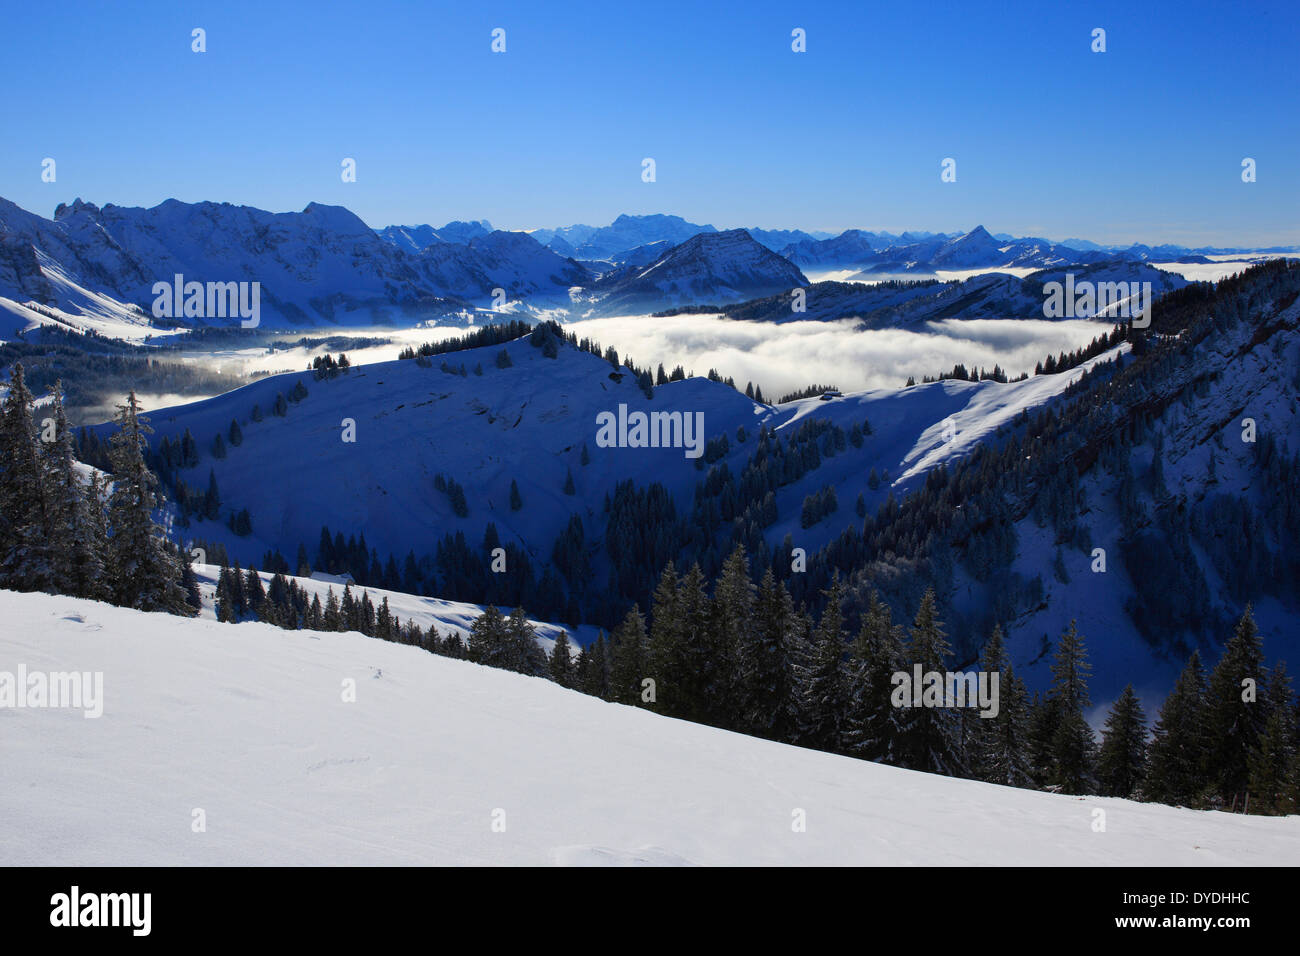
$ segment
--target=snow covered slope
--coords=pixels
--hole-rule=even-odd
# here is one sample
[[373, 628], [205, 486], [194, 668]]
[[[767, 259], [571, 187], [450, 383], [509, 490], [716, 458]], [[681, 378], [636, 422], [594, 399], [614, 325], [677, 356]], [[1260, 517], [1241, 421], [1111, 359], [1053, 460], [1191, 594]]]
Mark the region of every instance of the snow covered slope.
[[[826, 419], [847, 430], [867, 419], [875, 430], [861, 450], [851, 448], [777, 493], [780, 520], [764, 532], [773, 547], [790, 531], [805, 548], [819, 548], [839, 532], [860, 492], [873, 513], [892, 490], [898, 496], [929, 469], [970, 451], [971, 442], [1010, 420], [1021, 410], [1055, 398], [1084, 370], [1009, 384], [953, 381], [848, 394], [832, 403], [812, 399], [776, 406], [758, 404], [726, 385], [697, 377], [656, 387], [653, 400], [644, 397], [626, 368], [617, 373], [597, 356], [565, 347], [551, 360], [523, 339], [504, 346], [512, 366], [497, 367], [498, 346], [434, 356], [429, 369], [409, 360], [362, 366], [336, 378], [317, 381], [308, 372], [269, 377], [219, 397], [150, 413], [154, 442], [191, 431], [201, 451], [199, 466], [180, 472], [187, 485], [202, 489], [212, 469], [223, 500], [223, 522], [198, 522], [186, 533], [226, 544], [246, 565], [272, 547], [291, 557], [302, 542], [314, 558], [322, 523], [346, 534], [360, 532], [382, 554], [426, 553], [443, 534], [461, 531], [476, 545], [491, 521], [505, 542], [517, 542], [546, 563], [553, 540], [576, 513], [592, 538], [602, 525], [601, 503], [621, 480], [659, 481], [676, 500], [679, 515], [689, 513], [696, 484], [705, 476], [682, 448], [601, 448], [596, 443], [596, 415], [626, 405], [629, 411], [702, 413], [705, 438], [728, 435], [731, 449], [722, 460], [739, 475], [753, 446], [736, 440], [738, 427], [790, 429], [810, 418]], [[801, 499], [829, 483], [837, 484], [843, 519], [800, 529]], [[459, 518], [432, 480], [440, 472], [464, 485], [470, 514]], [[208, 452], [209, 442], [239, 420], [244, 441], [216, 460]], [[280, 417], [269, 414], [278, 393], [287, 395], [299, 380], [310, 394]], [[226, 512], [248, 508], [254, 532], [238, 539], [223, 524]], [[511, 481], [517, 482], [525, 507], [515, 512], [509, 503]], [[344, 418], [356, 422], [356, 443], [342, 441]], [[874, 490], [868, 485], [872, 468], [891, 477]], [[576, 495], [562, 492], [568, 473], [574, 476]], [[264, 413], [261, 422], [250, 419], [254, 404]], [[584, 444], [591, 463], [580, 464]]]
[[592, 288], [601, 314], [622, 314], [650, 308], [722, 302], [732, 302], [774, 294], [809, 284], [796, 266], [754, 240], [744, 229], [700, 234], [668, 250], [647, 266], [633, 265], [604, 276]]
[[[82, 600], [2, 591], [0, 595], [0, 671], [89, 671], [103, 674], [103, 714], [94, 720], [73, 709], [0, 709], [0, 862], [9, 865], [689, 865], [1295, 865], [1300, 862], [1300, 817], [1262, 818], [1018, 790], [902, 770], [767, 742], [595, 700], [553, 684], [351, 634], [290, 632], [259, 624], [228, 625], [147, 614]], [[1105, 832], [1093, 830], [1097, 809], [1105, 811]], [[346, 681], [355, 683], [355, 702], [344, 702]], [[802, 812], [807, 831], [792, 826]]]
[[[373, 605], [377, 607], [387, 598], [393, 617], [402, 624], [412, 621], [426, 632], [432, 625], [444, 639], [454, 632], [466, 641], [471, 625], [484, 611], [485, 606], [416, 595], [370, 586], [352, 585], [353, 592], [359, 599], [363, 593], [368, 594]], [[319, 597], [323, 606], [331, 589], [337, 599], [342, 599], [346, 578], [318, 572], [310, 577], [286, 575], [286, 579], [303, 589], [310, 596]], [[221, 568], [217, 565], [193, 564], [203, 605], [199, 616], [204, 619], [216, 621], [215, 605], [216, 588]], [[583, 645], [596, 639], [596, 628], [575, 628], [530, 619], [540, 645], [549, 653], [562, 630]], [[264, 586], [268, 588], [274, 575], [259, 571]]]
[[[29, 302], [50, 310], [48, 318], [76, 328], [108, 333], [103, 321], [150, 330], [154, 283], [182, 275], [186, 282], [258, 282], [261, 326], [302, 328], [320, 325], [413, 325], [463, 309], [468, 302], [484, 305], [498, 287], [510, 295], [567, 303], [569, 288], [590, 279], [584, 268], [542, 246], [525, 233], [489, 232], [485, 223], [449, 223], [440, 234], [418, 228], [379, 236], [346, 208], [312, 203], [299, 213], [277, 213], [226, 203], [183, 203], [172, 199], [148, 209], [76, 202], [58, 207], [53, 220], [46, 220], [0, 199], [0, 305], [14, 329], [33, 323]], [[229, 319], [190, 317], [196, 324], [231, 324]]]

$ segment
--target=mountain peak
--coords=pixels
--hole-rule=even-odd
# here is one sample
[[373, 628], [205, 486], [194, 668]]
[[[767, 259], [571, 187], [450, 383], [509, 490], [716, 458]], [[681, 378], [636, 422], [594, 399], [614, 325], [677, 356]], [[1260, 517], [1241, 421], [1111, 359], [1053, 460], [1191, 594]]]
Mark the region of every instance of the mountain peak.
[[93, 216], [98, 216], [102, 210], [93, 203], [85, 202], [79, 197], [74, 199], [72, 204], [61, 203], [56, 207], [53, 220], [58, 221], [84, 211]]

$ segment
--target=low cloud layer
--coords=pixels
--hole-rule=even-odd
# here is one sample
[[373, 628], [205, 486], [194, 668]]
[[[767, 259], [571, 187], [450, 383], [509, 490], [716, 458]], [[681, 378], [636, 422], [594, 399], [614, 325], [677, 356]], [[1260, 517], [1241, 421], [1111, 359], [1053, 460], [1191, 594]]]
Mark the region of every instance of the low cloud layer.
[[946, 320], [927, 324], [925, 332], [890, 330], [859, 331], [853, 321], [769, 323], [741, 322], [700, 315], [682, 315], [663, 318], [640, 316], [604, 318], [566, 324], [566, 329], [594, 339], [641, 365], [663, 363], [668, 370], [678, 363], [702, 376], [711, 367], [740, 383], [756, 382], [770, 399], [812, 383], [831, 384], [847, 391], [902, 386], [910, 375], [918, 379], [948, 371], [957, 363], [989, 369], [998, 364], [1011, 375], [1033, 371], [1035, 364], [1047, 355], [1076, 349], [1111, 328], [1109, 324], [1090, 321], [1018, 320], [1014, 319]]

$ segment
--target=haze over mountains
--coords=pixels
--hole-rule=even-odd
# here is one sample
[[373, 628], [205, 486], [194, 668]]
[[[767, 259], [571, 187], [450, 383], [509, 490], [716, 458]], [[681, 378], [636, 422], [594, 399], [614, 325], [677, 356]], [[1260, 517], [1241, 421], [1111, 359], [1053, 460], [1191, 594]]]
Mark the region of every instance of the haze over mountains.
[[[0, 329], [8, 333], [53, 321], [78, 330], [106, 331], [111, 324], [135, 328], [137, 337], [175, 325], [235, 324], [230, 318], [200, 315], [158, 322], [151, 314], [154, 284], [182, 274], [186, 281], [260, 283], [262, 325], [272, 328], [384, 326], [405, 327], [434, 321], [461, 324], [492, 319], [489, 311], [579, 317], [677, 307], [735, 304], [808, 286], [807, 270], [834, 271], [837, 279], [866, 284], [888, 279], [963, 278], [982, 271], [1010, 270], [1022, 277], [1039, 270], [1110, 263], [1142, 263], [1215, 254], [1216, 250], [1136, 246], [1121, 250], [1077, 247], [1038, 239], [999, 239], [980, 226], [961, 235], [848, 231], [838, 236], [757, 229], [720, 230], [669, 215], [621, 216], [608, 227], [572, 226], [529, 233], [494, 230], [486, 220], [371, 229], [345, 208], [312, 203], [299, 213], [276, 213], [225, 203], [168, 201], [149, 209], [75, 202], [59, 206], [48, 220], [0, 198]], [[924, 313], [942, 314], [949, 303], [936, 300]], [[818, 317], [837, 307], [821, 302]], [[986, 315], [1002, 300], [993, 296]]]

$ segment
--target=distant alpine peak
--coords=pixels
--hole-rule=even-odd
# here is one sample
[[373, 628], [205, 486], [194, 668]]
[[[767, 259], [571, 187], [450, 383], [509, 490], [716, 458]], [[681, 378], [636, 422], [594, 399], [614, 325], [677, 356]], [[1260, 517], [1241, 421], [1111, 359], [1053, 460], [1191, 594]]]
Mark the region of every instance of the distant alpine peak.
[[71, 204], [61, 203], [55, 208], [54, 219], [57, 221], [84, 211], [93, 216], [98, 216], [101, 211], [97, 205], [84, 201], [78, 197]]

